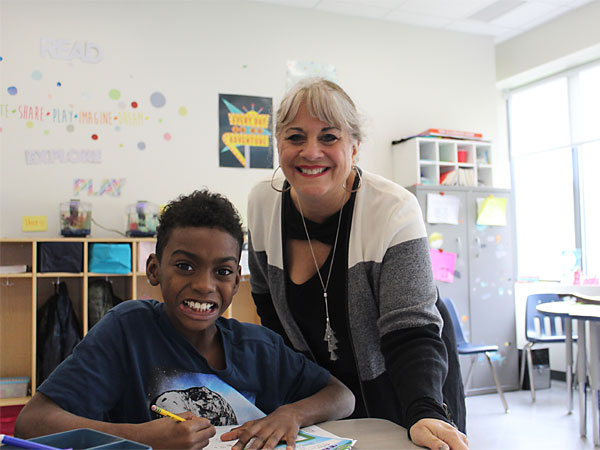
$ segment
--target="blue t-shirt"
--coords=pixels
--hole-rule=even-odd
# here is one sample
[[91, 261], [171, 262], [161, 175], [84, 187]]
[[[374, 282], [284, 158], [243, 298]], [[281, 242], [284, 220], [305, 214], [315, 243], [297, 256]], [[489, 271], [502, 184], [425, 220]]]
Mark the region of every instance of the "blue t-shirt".
[[216, 323], [222, 338], [226, 365], [225, 370], [214, 370], [190, 342], [172, 326], [164, 311], [164, 304], [154, 300], [135, 300], [124, 302], [114, 308], [98, 323], [93, 327], [73, 352], [38, 389], [65, 410], [87, 418], [118, 423], [141, 423], [159, 417], [149, 409], [153, 403], [175, 413], [190, 411], [207, 418], [215, 425], [240, 424], [270, 413], [283, 404], [294, 402], [314, 394], [326, 385], [330, 376], [328, 372], [287, 346], [279, 335], [261, 326], [245, 323], [232, 319], [219, 318]]

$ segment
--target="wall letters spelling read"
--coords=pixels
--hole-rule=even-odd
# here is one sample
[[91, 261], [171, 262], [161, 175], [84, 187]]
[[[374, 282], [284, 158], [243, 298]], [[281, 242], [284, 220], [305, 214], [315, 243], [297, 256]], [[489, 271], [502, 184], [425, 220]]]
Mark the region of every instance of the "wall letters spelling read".
[[50, 57], [54, 59], [59, 59], [68, 60], [79, 59], [83, 62], [90, 63], [99, 63], [103, 58], [103, 50], [96, 44], [92, 42], [71, 41], [62, 39], [56, 39], [43, 37], [41, 40], [40, 52], [42, 57]]

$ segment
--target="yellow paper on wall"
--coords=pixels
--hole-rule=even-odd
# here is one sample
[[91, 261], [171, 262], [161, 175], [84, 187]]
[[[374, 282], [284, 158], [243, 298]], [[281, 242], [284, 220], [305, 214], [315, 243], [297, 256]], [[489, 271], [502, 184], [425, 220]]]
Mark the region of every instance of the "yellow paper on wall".
[[47, 216], [22, 216], [22, 232], [43, 231], [47, 231]]
[[491, 195], [483, 200], [479, 209], [476, 224], [479, 225], [502, 226], [506, 226], [506, 211], [507, 197], [495, 197]]

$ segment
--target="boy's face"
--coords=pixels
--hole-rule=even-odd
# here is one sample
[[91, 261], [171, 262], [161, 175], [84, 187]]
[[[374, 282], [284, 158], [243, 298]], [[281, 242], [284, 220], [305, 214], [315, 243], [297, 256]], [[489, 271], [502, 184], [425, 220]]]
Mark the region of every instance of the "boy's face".
[[240, 280], [239, 251], [237, 240], [228, 233], [216, 228], [202, 227], [177, 227], [172, 230], [159, 262], [155, 254], [149, 257], [146, 270], [147, 276], [152, 285], [160, 285], [165, 305], [165, 312], [173, 325], [194, 344], [198, 344], [203, 338], [211, 339], [216, 330], [215, 321], [231, 304], [232, 298], [238, 289]]

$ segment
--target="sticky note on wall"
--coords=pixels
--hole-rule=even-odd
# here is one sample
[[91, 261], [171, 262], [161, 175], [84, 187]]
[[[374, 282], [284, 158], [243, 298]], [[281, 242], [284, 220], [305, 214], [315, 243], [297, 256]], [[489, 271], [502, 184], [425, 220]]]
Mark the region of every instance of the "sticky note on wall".
[[454, 271], [457, 257], [456, 253], [446, 252], [436, 249], [430, 249], [430, 255], [432, 264], [434, 280], [453, 283], [454, 279]]
[[22, 216], [22, 231], [24, 232], [43, 231], [47, 231], [47, 216]]
[[506, 218], [506, 213], [507, 197], [495, 197], [491, 195], [483, 200], [479, 206], [476, 224], [479, 225], [502, 226], [506, 226], [507, 223]]

